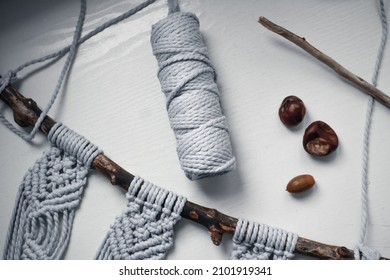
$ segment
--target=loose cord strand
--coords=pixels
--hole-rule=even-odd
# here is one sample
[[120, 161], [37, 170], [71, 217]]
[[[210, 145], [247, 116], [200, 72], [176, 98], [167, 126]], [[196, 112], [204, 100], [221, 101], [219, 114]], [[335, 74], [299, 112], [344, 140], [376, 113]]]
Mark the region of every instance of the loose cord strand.
[[17, 73], [30, 66], [39, 63], [60, 58], [66, 54], [69, 53], [60, 75], [55, 89], [47, 106], [38, 119], [32, 131], [28, 134], [25, 133], [17, 128], [0, 113], [0, 121], [10, 130], [20, 137], [29, 142], [33, 139], [43, 120], [47, 115], [59, 94], [63, 82], [66, 77], [75, 58], [77, 47], [89, 39], [111, 26], [122, 21], [140, 11], [156, 1], [157, 0], [147, 0], [117, 17], [106, 22], [89, 32], [85, 36], [81, 37], [86, 11], [86, 0], [81, 0], [81, 8], [72, 43], [60, 50], [36, 59], [31, 60], [8, 72], [0, 79], [0, 94], [8, 85], [16, 80]]
[[69, 53], [67, 57], [64, 65], [62, 69], [54, 91], [46, 107], [40, 115], [34, 127], [31, 132], [28, 136], [26, 140], [31, 141], [34, 137], [42, 123], [44, 119], [50, 110], [54, 103], [59, 93], [65, 78], [67, 77], [71, 67], [75, 59], [79, 39], [80, 39], [84, 21], [85, 21], [86, 9], [86, 0], [81, 0], [81, 4], [80, 13], [77, 23], [75, 31], [72, 42], [70, 46]]
[[[368, 187], [369, 183], [368, 178], [369, 156], [369, 146], [370, 134], [374, 104], [374, 97], [369, 97], [366, 114], [366, 118], [364, 131], [363, 148], [362, 180], [362, 190], [361, 223], [359, 243], [355, 251], [355, 259], [361, 259], [361, 253], [366, 254], [366, 258], [378, 258], [378, 253], [374, 252], [366, 247], [364, 245], [365, 238], [367, 233], [369, 211], [368, 206], [369, 202], [368, 197]], [[372, 78], [372, 84], [376, 87], [380, 70], [382, 63], [388, 35], [388, 24], [383, 0], [379, 0], [379, 10], [382, 29], [382, 34], [376, 61]]]
[[[64, 65], [62, 69], [54, 91], [46, 107], [40, 115], [34, 126], [32, 130], [28, 135], [24, 133], [15, 127], [7, 120], [1, 115], [1, 121], [9, 128], [20, 137], [29, 142], [33, 139], [41, 124], [53, 105], [59, 93], [64, 80], [67, 75], [68, 75], [70, 68], [74, 61], [77, 49], [77, 42], [79, 41], [81, 34], [86, 12], [86, 0], [80, 0], [80, 12], [78, 20], [76, 26], [72, 42], [69, 48], [69, 53], [67, 57]], [[44, 56], [38, 62], [47, 60]], [[17, 72], [14, 72], [16, 76]]]
[[180, 7], [178, 1], [179, 0], [168, 0], [168, 14], [174, 13], [176, 12], [180, 12]]

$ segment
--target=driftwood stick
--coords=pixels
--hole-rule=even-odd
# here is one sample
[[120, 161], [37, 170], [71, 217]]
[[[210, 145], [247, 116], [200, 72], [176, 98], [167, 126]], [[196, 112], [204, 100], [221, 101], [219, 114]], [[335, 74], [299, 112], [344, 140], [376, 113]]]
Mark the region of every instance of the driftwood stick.
[[355, 85], [366, 93], [374, 98], [385, 106], [390, 110], [390, 97], [380, 90], [360, 77], [354, 74], [341, 65], [333, 59], [316, 48], [307, 41], [304, 37], [300, 37], [288, 30], [272, 22], [264, 17], [260, 17], [258, 22], [271, 31], [285, 38], [300, 47], [307, 52], [328, 66], [332, 69], [338, 74]]
[[[207, 228], [215, 245], [219, 245], [222, 240], [222, 235], [225, 233], [233, 234], [237, 224], [237, 219], [222, 213], [217, 210], [206, 207], [187, 201], [182, 211], [181, 216]], [[16, 123], [23, 127], [33, 126], [41, 113], [41, 111], [35, 102], [31, 99], [26, 98], [16, 90], [9, 85], [0, 95], [0, 98], [12, 109]], [[342, 246], [336, 246], [324, 244], [301, 237], [299, 237], [295, 249], [295, 253], [322, 259], [332, 259], [336, 260], [345, 259], [353, 259], [354, 255], [353, 251]], [[117, 185], [126, 190], [127, 190], [134, 177], [134, 176], [103, 154], [99, 154], [92, 163], [93, 168], [105, 175], [113, 185]], [[53, 119], [47, 116], [41, 125], [40, 130], [47, 135], [50, 130], [56, 123]]]

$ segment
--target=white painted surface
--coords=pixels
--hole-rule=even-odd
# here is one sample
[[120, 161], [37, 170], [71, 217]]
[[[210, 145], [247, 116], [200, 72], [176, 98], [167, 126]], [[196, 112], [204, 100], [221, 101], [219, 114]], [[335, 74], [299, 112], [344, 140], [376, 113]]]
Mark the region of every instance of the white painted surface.
[[[133, 17], [105, 31], [81, 46], [67, 83], [50, 116], [88, 138], [102, 149], [105, 154], [129, 171], [202, 205], [212, 207], [232, 216], [246, 218], [296, 232], [301, 236], [321, 242], [353, 248], [358, 240], [360, 222], [362, 148], [367, 96], [297, 47], [262, 27], [257, 21], [259, 16], [264, 16], [302, 36], [356, 74], [370, 82], [381, 33], [376, 1], [286, 1], [193, 1], [181, 0], [182, 10], [195, 13], [200, 19], [202, 32], [218, 74], [222, 105], [230, 126], [234, 152], [237, 158], [237, 169], [229, 174], [196, 182], [189, 181], [181, 170], [176, 153], [176, 145], [165, 108], [165, 99], [156, 76], [157, 66], [149, 41], [151, 25], [167, 15], [166, 1], [159, 1]], [[1, 16], [0, 74], [28, 60], [58, 49], [69, 43], [79, 11], [79, 1], [39, 0], [7, 0], [0, 3]], [[376, 102], [373, 118], [369, 166], [370, 188], [369, 192], [370, 214], [367, 244], [378, 249], [385, 256], [390, 257], [390, 139], [390, 110]], [[126, 203], [123, 191], [113, 186], [97, 172], [91, 172], [81, 205], [77, 213], [66, 259], [92, 259], [114, 217], [120, 214]], [[18, 187], [26, 171], [49, 145], [41, 134], [36, 138], [33, 145], [26, 143], [0, 125], [0, 251], [3, 247]], [[168, 259], [227, 259], [231, 245], [231, 235], [226, 235], [220, 248], [212, 245], [206, 229], [183, 219], [176, 228], [174, 249], [168, 254]], [[335, 154], [325, 159], [316, 159], [306, 154], [301, 145], [304, 128], [314, 120], [323, 120], [332, 126], [339, 136], [340, 146]], [[32, 97], [43, 107], [51, 94], [63, 63], [62, 59], [51, 66], [32, 73], [30, 69], [19, 76], [26, 78], [16, 86], [25, 96]], [[141, 1], [89, 1], [85, 32], [132, 7]], [[297, 95], [305, 102], [308, 113], [302, 125], [292, 131], [281, 124], [277, 114], [279, 105], [284, 97], [292, 94]], [[310, 172], [318, 182], [311, 191], [295, 197], [284, 190], [291, 177]], [[390, 52], [386, 50], [378, 87], [390, 94]], [[1, 111], [10, 117], [8, 109], [0, 103]], [[390, 1], [386, 1], [386, 9], [390, 10]]]

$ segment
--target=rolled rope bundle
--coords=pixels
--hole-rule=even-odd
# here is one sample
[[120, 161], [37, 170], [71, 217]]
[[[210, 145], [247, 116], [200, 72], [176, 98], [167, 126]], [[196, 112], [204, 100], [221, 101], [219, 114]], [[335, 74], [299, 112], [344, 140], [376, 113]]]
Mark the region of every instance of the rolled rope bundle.
[[199, 30], [199, 20], [194, 14], [181, 12], [174, 12], [152, 26], [151, 42], [154, 54], [157, 58], [159, 67], [158, 74], [162, 90], [167, 99], [167, 109], [171, 126], [175, 133], [177, 144], [177, 152], [182, 168], [189, 179], [194, 180], [225, 173], [235, 168], [235, 158], [232, 151], [228, 126], [225, 115], [223, 115], [219, 98], [220, 94], [216, 82], [216, 73], [208, 56], [208, 52]]
[[87, 176], [91, 161], [100, 153], [97, 147], [81, 136], [62, 125], [56, 124], [51, 130], [48, 137], [53, 146], [41, 156], [29, 170], [25, 176], [19, 190], [15, 207], [8, 232], [3, 257], [5, 259], [60, 259], [63, 255], [68, 244], [70, 236], [76, 209], [80, 205], [83, 189], [87, 180]]

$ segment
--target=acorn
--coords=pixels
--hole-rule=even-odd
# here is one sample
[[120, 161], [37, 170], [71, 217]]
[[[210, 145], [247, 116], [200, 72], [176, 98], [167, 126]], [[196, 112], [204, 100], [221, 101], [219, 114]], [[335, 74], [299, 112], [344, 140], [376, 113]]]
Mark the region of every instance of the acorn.
[[303, 192], [313, 187], [315, 183], [314, 177], [308, 174], [304, 174], [295, 177], [289, 181], [288, 185], [287, 183], [286, 191], [290, 192], [291, 193], [298, 193]]

